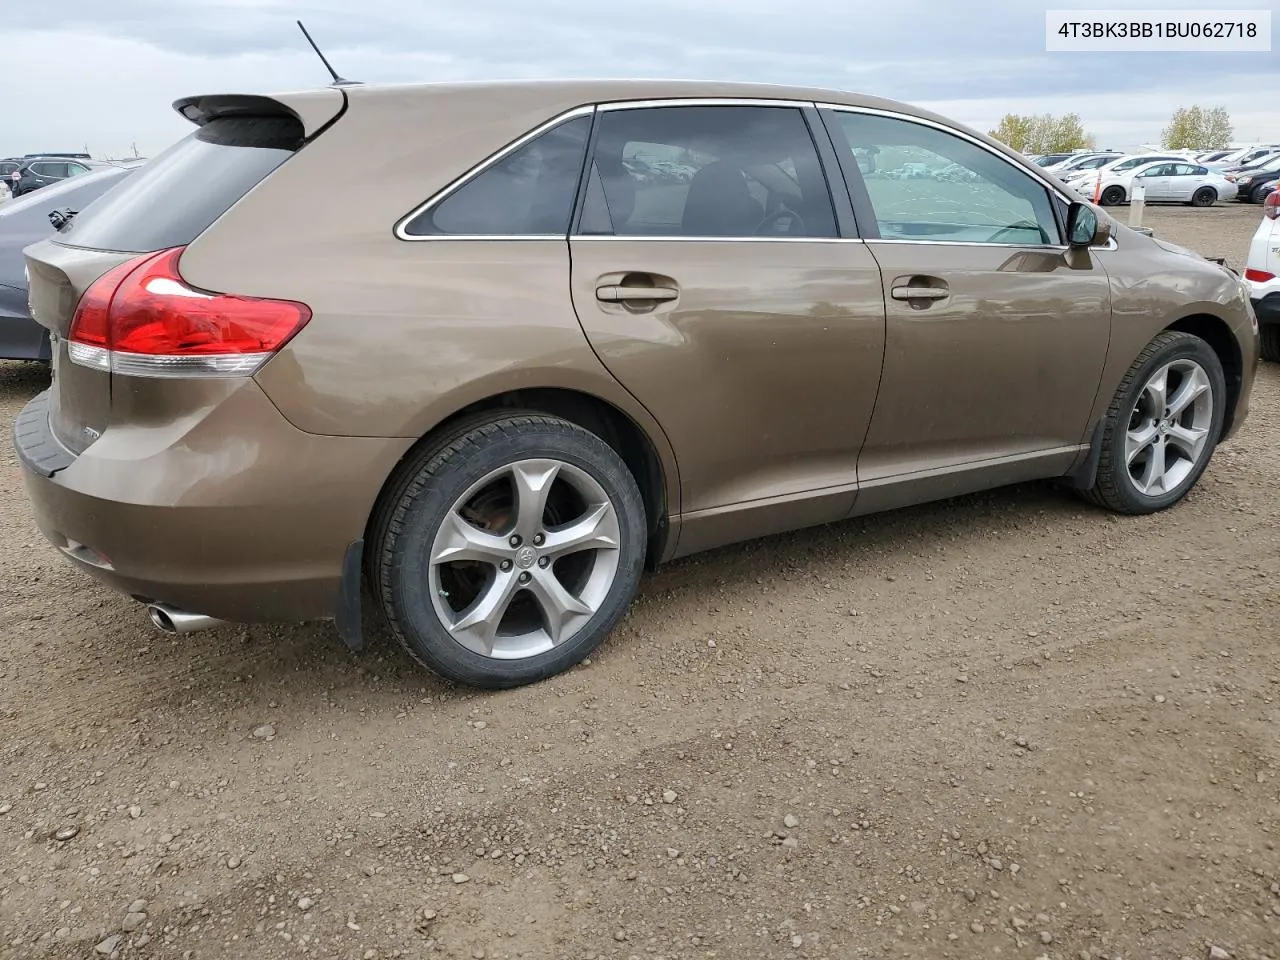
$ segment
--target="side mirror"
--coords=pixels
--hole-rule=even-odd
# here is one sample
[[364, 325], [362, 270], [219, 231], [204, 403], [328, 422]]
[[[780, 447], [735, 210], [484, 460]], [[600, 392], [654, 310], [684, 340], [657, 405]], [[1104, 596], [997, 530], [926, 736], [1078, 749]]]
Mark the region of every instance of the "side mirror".
[[1081, 202], [1073, 202], [1069, 208], [1067, 222], [1068, 246], [1075, 248], [1083, 248], [1091, 246], [1096, 242], [1104, 242], [1110, 231], [1101, 228], [1097, 213], [1092, 206]]

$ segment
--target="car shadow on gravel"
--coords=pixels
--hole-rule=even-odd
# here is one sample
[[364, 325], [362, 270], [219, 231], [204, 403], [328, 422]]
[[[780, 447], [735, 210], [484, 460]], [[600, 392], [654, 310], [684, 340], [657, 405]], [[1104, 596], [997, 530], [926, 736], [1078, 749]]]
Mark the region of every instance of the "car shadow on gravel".
[[47, 364], [27, 361], [0, 361], [0, 403], [8, 402], [23, 403], [50, 385], [50, 369]]
[[[762, 581], [825, 582], [844, 580], [853, 599], [881, 588], [889, 571], [917, 566], [921, 539], [942, 540], [961, 550], [1007, 536], [1022, 537], [1031, 526], [1043, 532], [1065, 521], [1105, 523], [1110, 517], [1047, 481], [1009, 487], [751, 541], [676, 561], [644, 577], [634, 610], [592, 658], [606, 677], [635, 660], [656, 655], [645, 639], [665, 643], [665, 624], [691, 622], [721, 593], [747, 595]], [[521, 691], [485, 692], [440, 679], [418, 666], [393, 638], [368, 594], [364, 598], [364, 647], [358, 651], [348, 650], [331, 623], [234, 625], [171, 639], [179, 659], [168, 679], [153, 676], [147, 694], [149, 700], [189, 697], [191, 679], [199, 675], [204, 696], [269, 697], [284, 707], [291, 702], [300, 705], [323, 693], [357, 698], [371, 717], [402, 708], [407, 699], [430, 698], [438, 704], [455, 704], [481, 697], [521, 698]], [[577, 685], [584, 681], [573, 669], [533, 687]]]

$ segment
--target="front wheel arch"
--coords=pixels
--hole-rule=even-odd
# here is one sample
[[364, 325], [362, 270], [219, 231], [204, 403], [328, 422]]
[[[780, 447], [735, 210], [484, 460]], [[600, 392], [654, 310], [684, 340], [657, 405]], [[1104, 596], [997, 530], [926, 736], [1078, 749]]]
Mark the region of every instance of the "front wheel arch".
[[1168, 325], [1165, 331], [1178, 331], [1192, 334], [1207, 342], [1217, 355], [1222, 366], [1226, 384], [1227, 399], [1223, 424], [1223, 435], [1229, 434], [1233, 425], [1242, 387], [1243, 361], [1240, 347], [1229, 325], [1219, 317], [1207, 314], [1197, 314], [1182, 318]]

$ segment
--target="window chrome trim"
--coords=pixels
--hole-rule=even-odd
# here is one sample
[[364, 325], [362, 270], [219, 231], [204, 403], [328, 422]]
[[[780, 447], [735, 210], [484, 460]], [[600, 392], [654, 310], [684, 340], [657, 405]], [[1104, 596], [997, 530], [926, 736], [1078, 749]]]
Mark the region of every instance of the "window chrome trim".
[[566, 239], [567, 232], [525, 235], [513, 234], [440, 234], [418, 235], [408, 234], [405, 229], [410, 222], [439, 203], [487, 170], [535, 138], [561, 124], [580, 116], [589, 116], [597, 110], [593, 103], [569, 109], [533, 128], [465, 172], [398, 220], [393, 229], [394, 236], [398, 239], [411, 242], [430, 241], [479, 240], [521, 240]]
[[601, 234], [575, 234], [568, 237], [572, 241], [628, 241], [651, 242], [713, 242], [820, 243], [865, 243], [864, 238], [826, 237], [784, 237], [762, 236], [715, 236], [693, 235], [623, 235]]
[[633, 109], [646, 109], [668, 107], [714, 106], [750, 106], [790, 108], [801, 110], [815, 105], [814, 101], [808, 99], [786, 98], [703, 97], [690, 96], [637, 100], [603, 101], [598, 104], [600, 112]]
[[874, 244], [880, 243], [943, 246], [958, 246], [988, 248], [1007, 248], [1038, 252], [1062, 253], [1070, 249], [1070, 245], [1056, 244], [1023, 244], [1004, 242], [932, 240], [897, 238], [875, 238], [865, 241]]
[[1032, 163], [1020, 164], [971, 134], [951, 126], [930, 119], [896, 111], [879, 108], [845, 105], [820, 102], [816, 104], [818, 109], [836, 112], [870, 114], [923, 125], [965, 140], [1016, 170], [1028, 175], [1053, 194], [1068, 203], [1080, 202], [1079, 198], [1072, 200], [1062, 187], [1053, 183], [1042, 175], [1042, 171]]

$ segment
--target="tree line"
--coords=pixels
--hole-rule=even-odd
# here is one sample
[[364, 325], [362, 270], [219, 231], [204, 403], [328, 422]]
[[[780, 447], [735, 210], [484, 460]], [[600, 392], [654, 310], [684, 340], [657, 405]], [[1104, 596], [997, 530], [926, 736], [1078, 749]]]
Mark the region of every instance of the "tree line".
[[[996, 128], [988, 132], [990, 136], [1023, 153], [1036, 154], [1062, 153], [1083, 149], [1097, 149], [1096, 137], [1086, 132], [1079, 114], [1073, 113], [1057, 116], [1048, 113], [1039, 115], [1021, 115], [1010, 113], [1004, 116]], [[1165, 149], [1176, 150], [1185, 149], [1202, 150], [1223, 149], [1230, 143], [1233, 130], [1228, 111], [1222, 106], [1203, 108], [1198, 105], [1177, 108], [1162, 133], [1162, 144]]]

